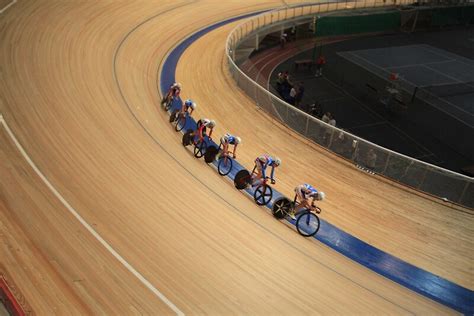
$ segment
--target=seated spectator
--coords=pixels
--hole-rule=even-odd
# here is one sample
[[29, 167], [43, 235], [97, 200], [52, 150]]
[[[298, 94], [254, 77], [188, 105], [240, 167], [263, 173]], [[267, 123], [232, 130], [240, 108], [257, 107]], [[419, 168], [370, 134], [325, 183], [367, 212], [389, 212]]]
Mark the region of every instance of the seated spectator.
[[330, 123], [329, 122], [331, 118], [331, 114], [330, 112], [326, 112], [322, 117], [322, 121], [326, 123]]
[[304, 95], [304, 84], [303, 82], [299, 82], [296, 89], [295, 102], [295, 106], [299, 108], [303, 97]]
[[334, 117], [330, 114], [330, 118], [328, 122], [328, 124], [334, 126], [335, 128], [336, 124], [336, 121]]
[[321, 119], [323, 114], [322, 108], [321, 104], [314, 100], [313, 104], [310, 105], [308, 110], [309, 114], [319, 119]]

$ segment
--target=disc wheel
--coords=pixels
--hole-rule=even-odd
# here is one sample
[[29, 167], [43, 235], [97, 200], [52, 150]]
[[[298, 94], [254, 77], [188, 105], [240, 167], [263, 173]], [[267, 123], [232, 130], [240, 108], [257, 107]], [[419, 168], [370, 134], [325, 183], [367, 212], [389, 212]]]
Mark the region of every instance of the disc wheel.
[[251, 181], [251, 179], [250, 174], [248, 170], [242, 169], [244, 170], [241, 170], [235, 175], [234, 182], [235, 187], [240, 190], [244, 189], [248, 187]]
[[207, 164], [211, 163], [214, 161], [216, 157], [218, 152], [218, 148], [216, 146], [212, 145], [210, 145], [207, 149], [205, 154], [204, 155], [204, 159]]
[[320, 227], [320, 221], [318, 216], [311, 212], [307, 211], [305, 211], [297, 218], [296, 223], [297, 230], [302, 236], [306, 237], [310, 237], [315, 235], [318, 231]]
[[259, 205], [266, 205], [272, 198], [273, 193], [271, 187], [267, 185], [263, 184], [264, 185], [260, 185], [255, 189], [254, 194], [254, 198], [255, 202]]
[[221, 176], [225, 176], [227, 175], [231, 172], [233, 164], [233, 159], [229, 157], [227, 157], [227, 158], [222, 156], [219, 158], [218, 165], [218, 172]]

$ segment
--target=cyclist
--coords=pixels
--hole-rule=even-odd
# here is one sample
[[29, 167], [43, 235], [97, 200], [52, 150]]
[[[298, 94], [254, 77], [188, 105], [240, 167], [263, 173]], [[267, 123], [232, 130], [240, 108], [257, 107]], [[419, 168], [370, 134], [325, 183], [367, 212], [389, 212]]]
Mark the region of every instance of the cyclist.
[[238, 145], [241, 141], [240, 137], [235, 136], [228, 133], [225, 134], [225, 135], [221, 137], [220, 142], [220, 146], [218, 147], [222, 147], [223, 153], [225, 154], [229, 153], [228, 152], [229, 145], [233, 145], [233, 153], [232, 151], [233, 158], [236, 158], [236, 149]]
[[[212, 133], [214, 128], [216, 124], [214, 120], [209, 120], [211, 119], [203, 118], [205, 119], [200, 119], [197, 123], [197, 135], [200, 141], [202, 141], [206, 135], [211, 139]], [[206, 128], [208, 127], [210, 129], [209, 134], [206, 134]]]
[[190, 113], [188, 114], [191, 115], [196, 108], [197, 106], [197, 104], [190, 99], [186, 99], [181, 108], [180, 114]]
[[292, 219], [296, 220], [296, 215], [300, 210], [304, 209], [308, 209], [315, 206], [315, 201], [322, 201], [325, 197], [325, 193], [316, 189], [307, 183], [296, 186], [294, 190], [296, 194], [294, 202], [299, 201], [299, 203], [289, 215]]
[[273, 184], [277, 183], [274, 179], [274, 175], [275, 167], [279, 167], [281, 163], [281, 159], [277, 157], [272, 157], [268, 155], [264, 154], [256, 158], [254, 170], [257, 169], [257, 173], [253, 178], [253, 186], [255, 186], [262, 182], [263, 179], [266, 179], [266, 174], [265, 172], [267, 167], [270, 166], [272, 167], [270, 177], [272, 185]]
[[163, 99], [161, 103], [163, 105], [169, 102], [172, 98], [179, 97], [180, 92], [182, 87], [181, 83], [174, 82], [170, 87], [166, 95]]

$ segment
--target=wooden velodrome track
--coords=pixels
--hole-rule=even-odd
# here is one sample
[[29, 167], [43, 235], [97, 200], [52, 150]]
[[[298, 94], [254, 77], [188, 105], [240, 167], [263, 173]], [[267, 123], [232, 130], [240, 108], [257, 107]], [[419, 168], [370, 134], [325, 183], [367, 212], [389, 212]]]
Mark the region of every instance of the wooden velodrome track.
[[[21, 152], [3, 123], [0, 132], [0, 270], [16, 285], [28, 304], [28, 308], [38, 314], [104, 313], [113, 314], [312, 314], [414, 314], [452, 313], [455, 312], [372, 272], [316, 241], [304, 239], [288, 226], [276, 220], [201, 161], [195, 159], [180, 143], [180, 137], [167, 122], [167, 117], [158, 107], [157, 74], [169, 50], [187, 36], [202, 27], [241, 14], [284, 5], [281, 1], [75, 1], [20, 0], [0, 14], [0, 112], [32, 162], [45, 177], [41, 178]], [[230, 131], [243, 137], [237, 160], [250, 168], [256, 155], [267, 152], [280, 156], [284, 162], [277, 174], [277, 189], [290, 197], [295, 184], [309, 182], [326, 191], [328, 198], [322, 205], [324, 219], [378, 248], [417, 266], [472, 290], [474, 286], [473, 275], [474, 224], [472, 211], [444, 203], [364, 173], [275, 123], [259, 110], [235, 85], [228, 72], [224, 52], [225, 38], [236, 22], [203, 36], [187, 50], [178, 64], [177, 78], [183, 85], [183, 98], [191, 97], [199, 103], [195, 117], [214, 117], [218, 124], [215, 135]], [[0, 1], [3, 8], [10, 1]]]

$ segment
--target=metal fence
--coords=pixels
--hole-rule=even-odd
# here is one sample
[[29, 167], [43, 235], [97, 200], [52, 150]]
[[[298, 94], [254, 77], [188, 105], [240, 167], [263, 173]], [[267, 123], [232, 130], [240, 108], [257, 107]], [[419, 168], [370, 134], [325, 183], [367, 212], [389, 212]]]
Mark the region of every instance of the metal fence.
[[395, 1], [368, 1], [359, 2], [346, 2], [313, 4], [279, 9], [262, 14], [246, 21], [235, 28], [227, 37], [226, 50], [230, 72], [239, 87], [255, 100], [258, 106], [279, 121], [320, 145], [364, 168], [366, 168], [414, 188], [469, 207], [474, 207], [474, 179], [415, 159], [390, 150], [377, 145], [323, 122], [283, 101], [258, 84], [245, 74], [235, 63], [235, 55], [239, 45], [248, 36], [257, 34], [259, 29], [286, 20], [290, 20], [306, 15], [317, 15], [321, 13], [333, 11], [365, 8], [386, 7], [397, 5], [408, 5], [416, 2], [411, 0]]

